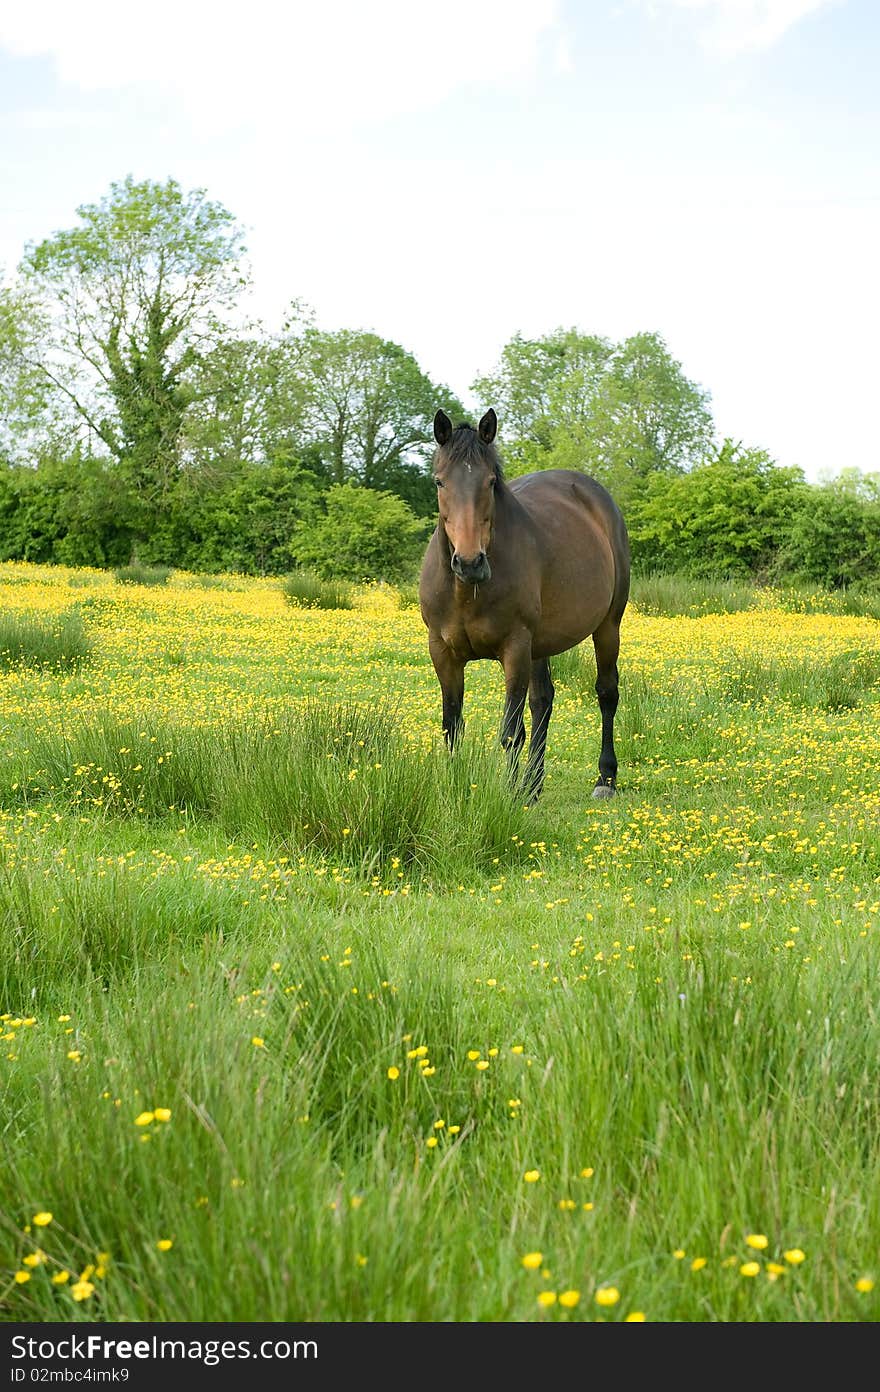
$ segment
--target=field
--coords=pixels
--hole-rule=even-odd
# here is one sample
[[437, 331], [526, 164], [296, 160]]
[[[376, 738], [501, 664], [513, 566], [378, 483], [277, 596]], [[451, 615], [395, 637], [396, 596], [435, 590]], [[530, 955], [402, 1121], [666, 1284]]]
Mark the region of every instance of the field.
[[102, 573], [4, 564], [0, 645], [0, 1317], [6, 1321], [875, 1321], [880, 1315], [880, 947], [880, 623], [760, 594], [751, 608], [664, 616], [634, 603], [623, 620], [618, 799], [592, 802], [600, 739], [590, 646], [558, 661], [544, 796], [533, 808], [511, 797], [493, 744], [503, 697], [499, 668], [483, 662], [467, 669], [465, 744], [451, 761], [439, 743], [440, 702], [418, 610], [385, 586], [360, 590], [346, 611], [297, 607], [274, 581], [176, 575], [160, 586], [125, 585]]

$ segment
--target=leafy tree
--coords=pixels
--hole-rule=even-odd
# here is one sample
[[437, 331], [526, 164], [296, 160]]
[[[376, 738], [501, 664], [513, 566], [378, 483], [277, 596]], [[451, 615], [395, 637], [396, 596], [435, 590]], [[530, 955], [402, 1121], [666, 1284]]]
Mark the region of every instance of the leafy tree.
[[46, 321], [35, 298], [22, 286], [0, 287], [0, 458], [9, 463], [25, 458], [52, 432], [54, 421], [46, 378], [36, 365], [39, 344], [46, 331]]
[[484, 407], [493, 406], [501, 419], [505, 440], [505, 461], [511, 474], [549, 466], [549, 457], [560, 422], [559, 413], [573, 423], [588, 413], [602, 377], [613, 351], [610, 341], [602, 337], [581, 334], [575, 329], [559, 329], [543, 338], [527, 340], [517, 333], [502, 350], [500, 361], [493, 372], [475, 380], [471, 387]]
[[199, 394], [198, 369], [223, 330], [223, 314], [232, 306], [244, 283], [239, 264], [244, 248], [230, 213], [199, 190], [185, 193], [173, 179], [163, 184], [129, 179], [113, 184], [108, 197], [78, 209], [79, 224], [27, 249], [22, 268], [27, 284], [52, 314], [52, 332], [39, 355], [28, 354], [28, 361], [70, 404], [93, 444], [100, 441], [121, 468], [143, 507], [142, 528], [147, 532], [150, 510], [166, 495], [176, 479], [179, 442], [186, 413]]
[[431, 422], [439, 404], [463, 417], [463, 408], [446, 387], [435, 385], [420, 368], [412, 355], [399, 346], [370, 333], [350, 331], [323, 332], [310, 325], [299, 332], [297, 372], [303, 393], [305, 438], [319, 445], [331, 478], [337, 485], [353, 479], [369, 488], [383, 490], [411, 470], [423, 470], [432, 446]]
[[687, 379], [658, 334], [642, 333], [625, 340], [610, 357], [588, 414], [589, 428], [587, 439], [593, 471], [612, 486], [625, 486], [631, 479], [643, 479], [653, 472], [679, 472], [700, 461], [711, 446], [713, 428], [708, 393]]
[[687, 379], [658, 334], [641, 333], [614, 345], [605, 339], [560, 329], [546, 338], [528, 341], [516, 336], [503, 351], [500, 365], [494, 374], [472, 384], [484, 404], [496, 404], [504, 428], [505, 412], [509, 416], [513, 439], [505, 438], [505, 458], [513, 463], [512, 473], [535, 468], [561, 467], [581, 469], [603, 482], [625, 507], [645, 477], [656, 472], [678, 472], [698, 462], [710, 447], [713, 429], [706, 391]]
[[711, 459], [686, 474], [657, 472], [651, 475], [642, 490], [634, 496], [627, 516], [634, 561], [641, 569], [676, 571], [696, 576], [721, 576], [766, 572], [774, 561], [783, 535], [809, 492], [800, 469], [778, 467], [764, 450], [747, 449], [727, 438]]
[[[299, 340], [283, 337], [227, 337], [203, 358], [200, 375], [201, 394], [186, 418], [183, 436], [183, 456], [187, 468], [215, 481], [235, 472], [242, 463], [263, 463], [302, 460], [306, 409], [306, 391], [299, 367], [301, 354]], [[312, 452], [313, 466], [318, 473], [324, 472], [317, 447]]]
[[350, 482], [332, 486], [324, 498], [325, 512], [294, 537], [293, 548], [297, 561], [326, 578], [338, 577], [360, 581], [377, 577], [392, 580], [410, 578], [417, 564], [431, 524], [415, 516], [400, 498], [390, 492], [373, 490]]
[[869, 504], [880, 504], [880, 472], [864, 472], [857, 467], [850, 466], [839, 470], [836, 474], [830, 475], [821, 472], [819, 478], [820, 485], [827, 487], [839, 495], [853, 497]]

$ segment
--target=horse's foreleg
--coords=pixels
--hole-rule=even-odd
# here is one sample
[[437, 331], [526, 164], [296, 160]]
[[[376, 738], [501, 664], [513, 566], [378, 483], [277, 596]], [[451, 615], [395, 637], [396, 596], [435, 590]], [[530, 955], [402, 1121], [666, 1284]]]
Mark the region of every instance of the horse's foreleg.
[[599, 777], [594, 788], [593, 798], [612, 797], [616, 790], [616, 778], [618, 766], [613, 739], [614, 720], [619, 700], [617, 659], [619, 652], [619, 625], [608, 617], [593, 635], [597, 669], [596, 691], [602, 719], [602, 739], [599, 763]]
[[544, 781], [544, 764], [547, 735], [554, 697], [554, 686], [552, 681], [550, 665], [546, 658], [532, 662], [529, 689], [529, 701], [531, 720], [528, 762], [523, 785], [523, 792], [528, 798], [536, 799], [540, 796]]
[[452, 750], [463, 728], [464, 664], [454, 657], [447, 645], [439, 635], [429, 635], [429, 652], [441, 688], [443, 716], [443, 731], [448, 750]]
[[516, 778], [521, 751], [525, 741], [524, 710], [532, 669], [530, 635], [508, 644], [501, 656], [505, 677], [505, 704], [501, 730], [501, 742], [508, 755], [511, 778]]

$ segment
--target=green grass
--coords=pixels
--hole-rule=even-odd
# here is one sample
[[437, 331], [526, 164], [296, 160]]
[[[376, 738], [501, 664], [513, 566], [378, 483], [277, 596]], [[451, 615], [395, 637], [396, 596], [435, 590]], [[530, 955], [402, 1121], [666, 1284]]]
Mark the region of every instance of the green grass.
[[25, 614], [7, 613], [0, 616], [0, 670], [21, 666], [45, 670], [74, 671], [90, 660], [92, 647], [79, 609], [72, 609], [58, 615], [36, 617]]
[[109, 716], [71, 721], [64, 733], [34, 734], [26, 749], [11, 757], [0, 785], [0, 805], [37, 807], [46, 798], [74, 813], [120, 820], [216, 822], [231, 835], [242, 834], [289, 853], [327, 856], [369, 875], [403, 872], [448, 881], [508, 859], [524, 828], [527, 810], [513, 792], [501, 753], [485, 740], [465, 739], [451, 759], [440, 746], [427, 750], [410, 746], [400, 734], [401, 714], [395, 707], [362, 708], [352, 704], [324, 705], [311, 701], [292, 711], [211, 729], [170, 724], [147, 715], [134, 723]]
[[[880, 1316], [880, 1027], [878, 647], [870, 623], [773, 630], [751, 658], [732, 644], [743, 631], [700, 615], [624, 637], [617, 728], [621, 795], [607, 804], [591, 801], [600, 738], [591, 642], [553, 661], [556, 695], [543, 800], [526, 810], [511, 793], [483, 715], [499, 692], [497, 670], [468, 668], [467, 736], [454, 757], [411, 732], [415, 711], [440, 709], [425, 650], [400, 638], [400, 610], [377, 627], [370, 702], [310, 691], [327, 670], [294, 670], [288, 624], [338, 650], [340, 629], [285, 609], [276, 634], [280, 694], [268, 687], [247, 716], [174, 722], [158, 713], [165, 689], [123, 719], [104, 712], [98, 697], [117, 671], [36, 672], [9, 698], [0, 751], [0, 1119], [0, 1320], [11, 1321], [513, 1322], [645, 1318], [665, 1322], [876, 1322]], [[199, 628], [201, 647], [170, 669], [134, 644], [120, 652], [151, 697], [159, 679], [188, 700], [218, 677], [211, 634]], [[244, 662], [250, 690], [270, 649], [240, 647], [241, 612], [229, 610], [225, 662]], [[51, 1274], [90, 1267], [93, 1290], [80, 1305]], [[580, 1292], [577, 1306], [538, 1305], [538, 1292]], [[595, 1292], [613, 1285], [618, 1303], [600, 1308]]]
[[351, 609], [353, 605], [354, 587], [349, 582], [325, 579], [307, 570], [301, 569], [286, 576], [282, 583], [282, 589], [286, 599], [292, 604], [307, 608], [330, 609]]
[[733, 613], [757, 607], [759, 601], [755, 586], [749, 581], [699, 579], [673, 574], [635, 573], [632, 578], [631, 601], [640, 611], [649, 614], [670, 616], [695, 615], [703, 613]]
[[769, 587], [747, 578], [698, 578], [672, 573], [634, 571], [631, 585], [631, 601], [642, 613], [670, 617], [741, 612], [766, 607], [768, 603], [790, 612], [880, 618], [880, 589], [874, 584], [854, 585], [838, 590], [801, 582], [779, 580]]

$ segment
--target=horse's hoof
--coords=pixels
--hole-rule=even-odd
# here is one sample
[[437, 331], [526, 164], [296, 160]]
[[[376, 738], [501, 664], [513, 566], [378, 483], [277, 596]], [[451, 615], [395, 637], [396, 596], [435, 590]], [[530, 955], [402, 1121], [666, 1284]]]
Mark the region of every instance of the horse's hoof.
[[611, 785], [598, 782], [593, 791], [592, 796], [595, 799], [607, 799], [616, 795], [616, 788]]

